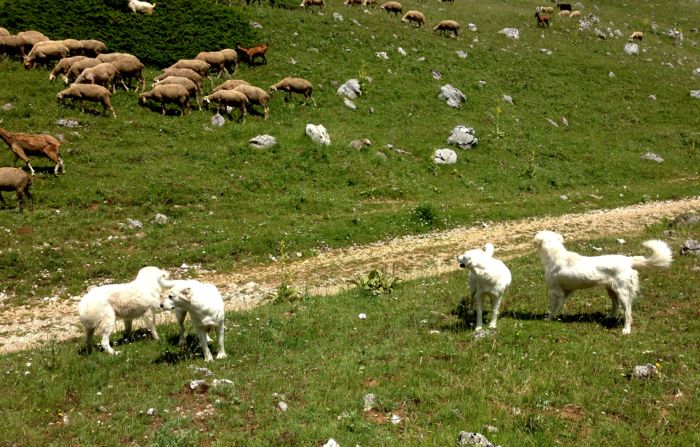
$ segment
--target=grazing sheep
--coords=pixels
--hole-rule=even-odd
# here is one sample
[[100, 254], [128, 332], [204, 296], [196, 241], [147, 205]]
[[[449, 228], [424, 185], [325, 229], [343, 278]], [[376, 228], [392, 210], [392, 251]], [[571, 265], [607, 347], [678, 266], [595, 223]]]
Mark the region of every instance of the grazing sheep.
[[367, 7], [377, 7], [377, 0], [363, 0], [362, 2], [362, 6]]
[[[243, 120], [247, 115], [247, 106], [249, 102], [247, 96], [242, 92], [234, 90], [227, 90], [223, 89], [215, 92], [210, 95], [204, 97], [203, 100], [205, 104], [215, 103], [217, 106], [217, 114], [222, 106], [240, 110], [241, 114], [239, 119]], [[228, 112], [230, 117], [232, 116], [231, 112]]]
[[129, 0], [128, 7], [135, 13], [143, 13], [149, 15], [153, 14], [156, 4], [154, 3], [152, 4], [144, 1], [136, 0]]
[[642, 41], [643, 37], [644, 37], [644, 33], [640, 31], [634, 31], [629, 38], [629, 41]]
[[225, 71], [228, 73], [226, 69], [225, 58], [223, 54], [219, 51], [213, 51], [211, 52], [202, 52], [198, 53], [195, 59], [203, 61], [209, 64], [211, 68], [216, 70], [217, 78]]
[[186, 68], [165, 68], [162, 73], [154, 78], [154, 83], [158, 84], [157, 83], [169, 76], [173, 76], [184, 77], [194, 82], [198, 89], [201, 91], [203, 80], [202, 76], [190, 69]]
[[116, 119], [116, 113], [112, 107], [110, 98], [112, 93], [106, 88], [100, 85], [94, 84], [80, 84], [76, 83], [65, 89], [57, 93], [57, 100], [62, 103], [69, 98], [72, 100], [79, 99], [81, 104], [81, 111], [84, 111], [84, 106], [83, 101], [98, 102], [102, 104], [105, 114], [108, 108]]
[[68, 84], [76, 79], [85, 69], [93, 67], [98, 65], [103, 62], [95, 58], [87, 58], [82, 60], [81, 60], [74, 63], [63, 77], [62, 76], [64, 83]]
[[570, 15], [571, 11], [569, 10], [563, 10], [559, 12], [558, 15], [564, 17], [568, 17]]
[[292, 93], [296, 93], [303, 94], [305, 99], [303, 104], [305, 105], [307, 100], [311, 99], [315, 107], [316, 105], [316, 100], [312, 97], [313, 85], [307, 80], [302, 78], [286, 77], [270, 87], [270, 92], [279, 91], [284, 91], [288, 93], [287, 100], [291, 100]]
[[325, 4], [324, 0], [302, 0], [300, 7], [308, 7], [317, 6], [321, 9], [325, 8]]
[[24, 196], [26, 195], [29, 200], [31, 209], [33, 209], [33, 199], [29, 189], [32, 183], [31, 175], [18, 168], [10, 167], [2, 167], [0, 170], [0, 201], [4, 207], [7, 205], [2, 195], [1, 191], [16, 191], [18, 206], [21, 212], [23, 209]]
[[12, 133], [0, 128], [0, 138], [8, 145], [15, 156], [15, 165], [18, 158], [22, 159], [26, 164], [30, 170], [32, 175], [36, 174], [29, 161], [29, 155], [45, 156], [55, 163], [54, 170], [54, 174], [58, 174], [59, 168], [65, 173], [64, 165], [59, 150], [60, 142], [52, 136], [47, 134], [38, 134]]
[[418, 27], [422, 26], [426, 26], [426, 20], [425, 16], [422, 12], [414, 10], [409, 10], [402, 18], [401, 20], [406, 23], [413, 22]]
[[393, 1], [383, 3], [380, 7], [380, 9], [384, 9], [387, 13], [393, 13], [397, 15], [402, 13], [402, 7], [401, 3]]
[[250, 85], [247, 81], [243, 80], [239, 80], [233, 79], [235, 80], [228, 80], [220, 84], [212, 90], [214, 91], [212, 92], [216, 92], [220, 90], [232, 90], [241, 85]]
[[181, 85], [186, 88], [190, 97], [195, 99], [196, 104], [201, 112], [202, 107], [198, 97], [199, 90], [196, 84], [192, 81], [186, 78], [177, 76], [168, 76], [152, 86], [161, 85], [176, 84]]
[[65, 45], [59, 42], [54, 42], [44, 43], [42, 42], [35, 45], [27, 56], [24, 57], [24, 69], [30, 69], [34, 67], [39, 63], [46, 65], [51, 61], [59, 60], [68, 56], [70, 50]]
[[158, 84], [151, 90], [146, 92], [142, 92], [139, 97], [139, 103], [143, 105], [149, 99], [160, 102], [163, 116], [165, 113], [165, 103], [177, 104], [180, 109], [180, 116], [184, 115], [185, 110], [189, 110], [189, 94], [186, 88], [181, 85], [175, 84], [170, 84], [162, 85]]
[[29, 30], [18, 33], [17, 36], [24, 40], [24, 50], [25, 54], [29, 53], [34, 45], [39, 42], [51, 40], [46, 36], [39, 31]]
[[0, 27], [0, 36], [10, 36], [11, 34], [6, 28], [2, 27]]
[[49, 75], [49, 80], [52, 81], [60, 74], [66, 74], [74, 64], [82, 60], [88, 59], [84, 56], [74, 56], [72, 57], [67, 57], [63, 58], [55, 65], [53, 69]]
[[85, 40], [79, 40], [82, 48], [82, 54], [89, 57], [94, 57], [107, 51], [107, 46], [102, 41], [95, 39], [89, 39]]
[[0, 53], [9, 56], [14, 55], [18, 55], [24, 59], [25, 54], [25, 50], [26, 42], [20, 37], [11, 35], [9, 36], [0, 36]]
[[344, 0], [343, 4], [347, 6], [362, 5], [363, 1], [364, 0]]
[[441, 31], [445, 36], [447, 32], [453, 32], [454, 37], [458, 37], [460, 26], [457, 21], [451, 20], [441, 20], [433, 29], [434, 33], [435, 32]]
[[69, 51], [69, 56], [75, 56], [83, 54], [83, 46], [80, 40], [74, 39], [64, 39], [58, 41], [67, 47]]
[[[145, 80], [142, 75], [142, 72], [145, 67], [137, 57], [128, 53], [107, 53], [98, 55], [97, 59], [103, 62], [110, 62], [118, 71], [122, 86], [128, 91], [131, 84], [131, 79], [136, 78], [137, 82], [135, 90], [138, 91], [140, 84], [143, 90], [145, 87]], [[128, 86], [124, 81], [128, 79]]]
[[194, 71], [198, 74], [203, 77], [209, 77], [208, 74], [211, 66], [208, 62], [198, 59], [180, 59], [174, 64], [168, 68], [185, 68], [190, 69]]
[[78, 77], [75, 81], [75, 84], [95, 84], [103, 86], [109, 89], [110, 92], [114, 93], [115, 89], [115, 84], [120, 78], [119, 70], [111, 63], [102, 63], [93, 67], [85, 69]]
[[550, 15], [554, 13], [554, 8], [550, 6], [537, 6], [535, 12], [550, 14]]
[[252, 66], [254, 63], [255, 58], [261, 58], [263, 64], [267, 64], [266, 53], [270, 44], [266, 42], [261, 44], [251, 47], [246, 48], [239, 45], [236, 46], [236, 51], [245, 57], [247, 63]]
[[571, 11], [571, 13], [569, 15], [570, 18], [580, 17], [581, 15], [581, 11], [577, 10], [573, 10], [575, 11]]
[[249, 85], [240, 85], [233, 90], [238, 91], [242, 93], [247, 97], [249, 102], [251, 106], [254, 104], [260, 105], [263, 109], [264, 119], [267, 120], [269, 115], [269, 97], [268, 93], [258, 87], [253, 86]]
[[549, 15], [541, 14], [542, 13], [536, 11], [535, 16], [537, 20], [537, 27], [549, 27], [550, 21], [550, 17]]
[[219, 51], [224, 57], [224, 63], [227, 74], [232, 74], [236, 71], [238, 63], [238, 54], [236, 50], [227, 48]]

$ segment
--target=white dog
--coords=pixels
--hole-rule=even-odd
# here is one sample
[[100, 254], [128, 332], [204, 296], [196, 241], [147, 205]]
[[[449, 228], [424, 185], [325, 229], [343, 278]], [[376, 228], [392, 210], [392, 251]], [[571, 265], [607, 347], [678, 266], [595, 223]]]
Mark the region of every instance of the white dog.
[[221, 295], [215, 285], [192, 280], [164, 280], [160, 283], [165, 287], [171, 289], [167, 299], [160, 305], [163, 310], [174, 310], [180, 329], [180, 336], [179, 343], [182, 347], [186, 342], [184, 322], [186, 315], [190, 314], [193, 326], [204, 354], [205, 361], [212, 361], [212, 355], [208, 346], [209, 338], [207, 334], [208, 330], [215, 329], [217, 333], [217, 359], [222, 359], [226, 357], [224, 345], [224, 303]]
[[672, 260], [672, 252], [665, 242], [658, 240], [649, 240], [642, 244], [653, 252], [650, 257], [638, 256], [610, 255], [587, 257], [567, 250], [563, 244], [563, 238], [560, 234], [550, 231], [540, 231], [535, 237], [534, 242], [545, 271], [545, 280], [548, 286], [550, 303], [548, 319], [555, 319], [560, 312], [566, 298], [575, 290], [597, 286], [604, 286], [612, 302], [612, 307], [609, 315], [612, 319], [617, 317], [618, 307], [622, 307], [624, 314], [623, 334], [630, 334], [632, 321], [632, 305], [639, 288], [638, 269], [658, 269], [670, 267]]
[[78, 305], [78, 312], [80, 320], [86, 332], [85, 341], [88, 352], [92, 350], [92, 337], [96, 332], [101, 338], [101, 345], [108, 354], [117, 354], [110, 345], [109, 337], [115, 328], [117, 318], [125, 320], [125, 335], [131, 334], [132, 326], [132, 321], [144, 315], [150, 309], [152, 314], [151, 318], [146, 320], [147, 325], [154, 339], [159, 340], [155, 324], [155, 314], [160, 304], [162, 288], [160, 281], [167, 278], [169, 273], [156, 267], [150, 266], [141, 269], [135, 280], [129, 283], [105, 285], [93, 288], [82, 298]]
[[477, 321], [475, 331], [483, 330], [483, 299], [485, 295], [491, 296], [492, 313], [489, 328], [496, 328], [501, 299], [511, 282], [511, 273], [507, 266], [500, 260], [493, 258], [494, 248], [493, 244], [487, 243], [483, 250], [479, 249], [470, 250], [457, 257], [460, 267], [469, 269], [468, 282], [470, 293], [470, 301], [476, 304]]

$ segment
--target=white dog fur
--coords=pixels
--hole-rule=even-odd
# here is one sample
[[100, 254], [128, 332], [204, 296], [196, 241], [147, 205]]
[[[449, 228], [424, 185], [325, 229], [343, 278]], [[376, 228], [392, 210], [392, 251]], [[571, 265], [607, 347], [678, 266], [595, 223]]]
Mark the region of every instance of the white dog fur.
[[653, 252], [650, 257], [638, 256], [610, 255], [589, 257], [568, 251], [563, 244], [563, 237], [558, 233], [551, 231], [540, 231], [535, 237], [534, 242], [545, 271], [545, 278], [549, 291], [549, 312], [548, 319], [555, 319], [559, 314], [567, 297], [576, 290], [597, 286], [604, 286], [612, 302], [612, 307], [608, 317], [617, 318], [618, 307], [622, 307], [624, 318], [623, 334], [630, 334], [632, 322], [632, 305], [639, 288], [638, 269], [655, 269], [668, 268], [672, 262], [672, 252], [665, 242], [658, 240], [649, 240], [642, 244]]
[[194, 280], [164, 280], [160, 283], [165, 287], [171, 289], [165, 301], [160, 305], [163, 310], [174, 310], [180, 329], [180, 336], [179, 343], [182, 347], [186, 342], [184, 322], [185, 318], [188, 313], [204, 354], [205, 361], [212, 361], [212, 355], [208, 346], [209, 338], [207, 332], [214, 328], [217, 333], [217, 359], [222, 359], [226, 357], [224, 345], [224, 303], [221, 295], [215, 285]]
[[154, 339], [159, 340], [155, 324], [155, 314], [160, 304], [162, 288], [160, 281], [169, 277], [169, 273], [156, 267], [150, 266], [141, 269], [135, 279], [131, 282], [123, 284], [112, 284], [95, 287], [82, 297], [78, 305], [78, 312], [80, 320], [86, 332], [85, 341], [88, 352], [92, 350], [92, 338], [96, 332], [101, 338], [101, 345], [108, 354], [119, 354], [110, 347], [109, 337], [115, 329], [116, 319], [124, 319], [125, 327], [125, 334], [130, 334], [132, 327], [132, 321], [144, 315], [147, 311], [151, 310], [151, 318], [146, 318], [146, 323]]
[[483, 296], [490, 296], [492, 309], [489, 327], [493, 329], [497, 328], [497, 319], [502, 298], [512, 279], [510, 270], [503, 262], [493, 257], [494, 247], [491, 243], [487, 243], [483, 249], [472, 249], [457, 257], [460, 267], [469, 269], [468, 282], [471, 303], [475, 303], [477, 320], [475, 331], [483, 330]]

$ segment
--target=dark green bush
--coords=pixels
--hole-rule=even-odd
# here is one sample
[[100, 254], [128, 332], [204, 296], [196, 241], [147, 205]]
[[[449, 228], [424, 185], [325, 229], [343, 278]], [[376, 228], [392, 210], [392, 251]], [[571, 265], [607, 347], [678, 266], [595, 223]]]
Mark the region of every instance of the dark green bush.
[[15, 33], [23, 30], [34, 29], [42, 32], [52, 39], [99, 39], [106, 43], [110, 51], [128, 52], [137, 55], [145, 64], [163, 67], [171, 64], [181, 58], [191, 58], [201, 51], [212, 51], [224, 48], [234, 48], [237, 43], [245, 46], [259, 43], [260, 38], [251, 26], [244, 8], [221, 5], [211, 0], [174, 0], [158, 1], [154, 15], [135, 14], [128, 9], [126, 0], [47, 0], [39, 2], [32, 0], [17, 0], [12, 2], [0, 1], [0, 25]]

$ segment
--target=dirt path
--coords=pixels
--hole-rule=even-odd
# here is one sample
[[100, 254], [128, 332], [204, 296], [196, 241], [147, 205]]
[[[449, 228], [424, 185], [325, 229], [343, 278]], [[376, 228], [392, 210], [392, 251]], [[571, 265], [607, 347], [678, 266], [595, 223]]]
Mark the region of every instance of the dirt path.
[[[375, 268], [387, 271], [404, 280], [437, 275], [458, 269], [455, 256], [468, 248], [479, 246], [490, 240], [496, 247], [499, 257], [506, 259], [530, 251], [532, 238], [540, 229], [552, 229], [562, 232], [568, 240], [597, 238], [605, 236], [625, 238], [664, 218], [672, 218], [684, 212], [700, 209], [700, 197], [675, 201], [655, 202], [607, 210], [598, 210], [577, 214], [514, 221], [401, 238], [350, 248], [330, 250], [316, 256], [287, 263], [284, 274], [299, 289], [315, 295], [329, 295], [348, 287], [348, 281]], [[19, 351], [53, 340], [59, 341], [81, 335], [76, 313], [77, 297], [66, 299], [53, 298], [39, 304], [0, 307], [0, 353]], [[243, 310], [256, 306], [269, 292], [277, 287], [283, 275], [283, 267], [278, 263], [237, 270], [223, 274], [202, 274], [199, 279], [217, 284], [225, 297], [227, 310]], [[160, 320], [171, 321], [165, 313]]]

